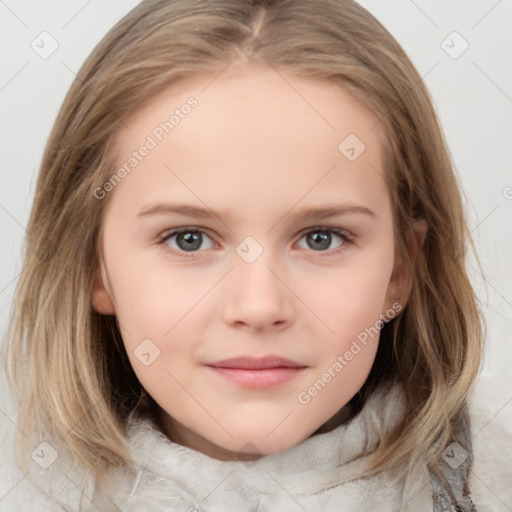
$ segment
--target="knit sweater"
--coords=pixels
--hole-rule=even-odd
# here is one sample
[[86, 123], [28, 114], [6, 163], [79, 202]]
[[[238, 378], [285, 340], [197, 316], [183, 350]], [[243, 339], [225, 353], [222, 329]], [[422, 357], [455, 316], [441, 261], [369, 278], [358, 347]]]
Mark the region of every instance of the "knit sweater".
[[[128, 423], [128, 438], [135, 464], [132, 468], [117, 468], [109, 473], [106, 487], [100, 488], [71, 462], [60, 456], [46, 469], [35, 464], [31, 467], [32, 477], [38, 487], [34, 486], [27, 476], [16, 483], [16, 477], [4, 486], [14, 485], [4, 497], [0, 493], [0, 510], [21, 512], [50, 510], [55, 511], [149, 512], [236, 511], [310, 511], [388, 511], [441, 512], [458, 510], [449, 505], [432, 475], [422, 466], [399, 481], [393, 473], [383, 471], [369, 478], [364, 475], [369, 456], [377, 447], [383, 432], [395, 427], [405, 412], [403, 388], [396, 384], [392, 387], [383, 386], [372, 395], [359, 413], [326, 432], [320, 431], [293, 448], [252, 461], [220, 461], [194, 450], [169, 441], [150, 420], [132, 416]], [[512, 453], [512, 431], [504, 425], [511, 425], [503, 414], [508, 414], [511, 408], [506, 406], [495, 416], [507, 390], [502, 390], [501, 400], [497, 400], [495, 389], [487, 393], [485, 389], [477, 398], [473, 397], [469, 405], [473, 451], [464, 463], [452, 468], [449, 463], [443, 462], [445, 473], [460, 497], [459, 511], [469, 510], [505, 512], [512, 510], [512, 471], [507, 461]], [[453, 449], [445, 458], [457, 456]]]

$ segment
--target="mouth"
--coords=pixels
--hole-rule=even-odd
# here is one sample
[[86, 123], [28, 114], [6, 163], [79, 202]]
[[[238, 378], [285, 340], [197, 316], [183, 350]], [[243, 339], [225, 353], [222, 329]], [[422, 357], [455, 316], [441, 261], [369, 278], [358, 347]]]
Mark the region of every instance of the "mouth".
[[261, 358], [247, 357], [240, 357], [209, 363], [205, 365], [215, 374], [220, 377], [231, 382], [247, 388], [266, 388], [273, 387], [284, 384], [296, 377], [308, 367], [292, 360], [272, 355]]

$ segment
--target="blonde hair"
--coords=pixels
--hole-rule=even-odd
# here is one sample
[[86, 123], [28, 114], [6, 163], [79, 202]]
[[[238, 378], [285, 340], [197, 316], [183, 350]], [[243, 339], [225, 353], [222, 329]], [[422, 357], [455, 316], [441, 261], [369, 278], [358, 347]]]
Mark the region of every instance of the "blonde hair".
[[[64, 101], [45, 150], [28, 227], [24, 265], [15, 294], [12, 316], [4, 346], [7, 374], [19, 406], [18, 426], [31, 437], [18, 437], [20, 465], [26, 460], [33, 433], [44, 433], [60, 440], [70, 455], [84, 467], [99, 475], [103, 469], [130, 463], [126, 440], [126, 418], [138, 407], [151, 409], [155, 404], [144, 393], [127, 359], [115, 317], [98, 315], [91, 307], [93, 277], [100, 266], [99, 233], [108, 197], [100, 202], [92, 193], [116, 170], [115, 139], [123, 129], [124, 119], [165, 88], [195, 74], [222, 69], [228, 62], [241, 59], [287, 71], [292, 75], [338, 83], [374, 112], [385, 135], [386, 177], [393, 208], [397, 257], [412, 276], [411, 292], [403, 312], [383, 327], [376, 360], [365, 384], [351, 402], [360, 409], [377, 385], [387, 379], [399, 380], [406, 390], [407, 414], [397, 430], [387, 435], [374, 453], [368, 475], [421, 460], [434, 470], [465, 412], [467, 398], [477, 378], [482, 356], [484, 325], [478, 303], [467, 274], [465, 246], [474, 247], [465, 218], [457, 178], [428, 93], [417, 71], [397, 42], [373, 16], [352, 0], [209, 0], [144, 0], [109, 31], [81, 68]], [[420, 218], [429, 226], [426, 238], [415, 259], [409, 252], [414, 243], [413, 225]]]

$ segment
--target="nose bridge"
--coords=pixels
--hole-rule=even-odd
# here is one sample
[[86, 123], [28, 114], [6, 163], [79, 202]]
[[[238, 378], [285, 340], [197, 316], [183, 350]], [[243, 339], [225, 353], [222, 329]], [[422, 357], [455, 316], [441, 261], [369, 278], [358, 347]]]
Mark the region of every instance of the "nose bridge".
[[279, 272], [275, 269], [282, 268], [281, 262], [279, 262], [277, 253], [267, 242], [264, 246], [251, 237], [247, 237], [236, 249], [237, 255], [234, 272], [236, 279], [241, 281], [237, 284], [252, 294], [264, 293], [266, 298], [270, 299], [283, 292], [283, 285], [276, 275]]
[[276, 251], [265, 247], [252, 237], [247, 237], [236, 249], [235, 263], [228, 286], [224, 315], [227, 322], [243, 322], [255, 326], [265, 324], [288, 321], [293, 311], [291, 301], [292, 294], [280, 279], [286, 280], [280, 274], [283, 267], [280, 263]]

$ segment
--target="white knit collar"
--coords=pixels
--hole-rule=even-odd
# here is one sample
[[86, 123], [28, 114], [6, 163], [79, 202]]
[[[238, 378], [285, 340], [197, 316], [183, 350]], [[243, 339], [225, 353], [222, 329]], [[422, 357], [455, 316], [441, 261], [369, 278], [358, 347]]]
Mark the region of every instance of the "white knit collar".
[[242, 461], [220, 461], [195, 450], [176, 444], [163, 435], [150, 420], [131, 417], [128, 423], [127, 436], [138, 471], [147, 471], [162, 479], [199, 493], [211, 490], [213, 474], [218, 482], [225, 478], [224, 491], [240, 489], [241, 485], [249, 483], [254, 491], [267, 491], [272, 479], [284, 486], [291, 492], [314, 492], [358, 478], [363, 476], [368, 455], [375, 450], [384, 431], [393, 429], [403, 417], [405, 410], [403, 386], [398, 383], [383, 385], [372, 394], [359, 414], [329, 432], [316, 434], [294, 447], [282, 452], [265, 456], [252, 462]]

